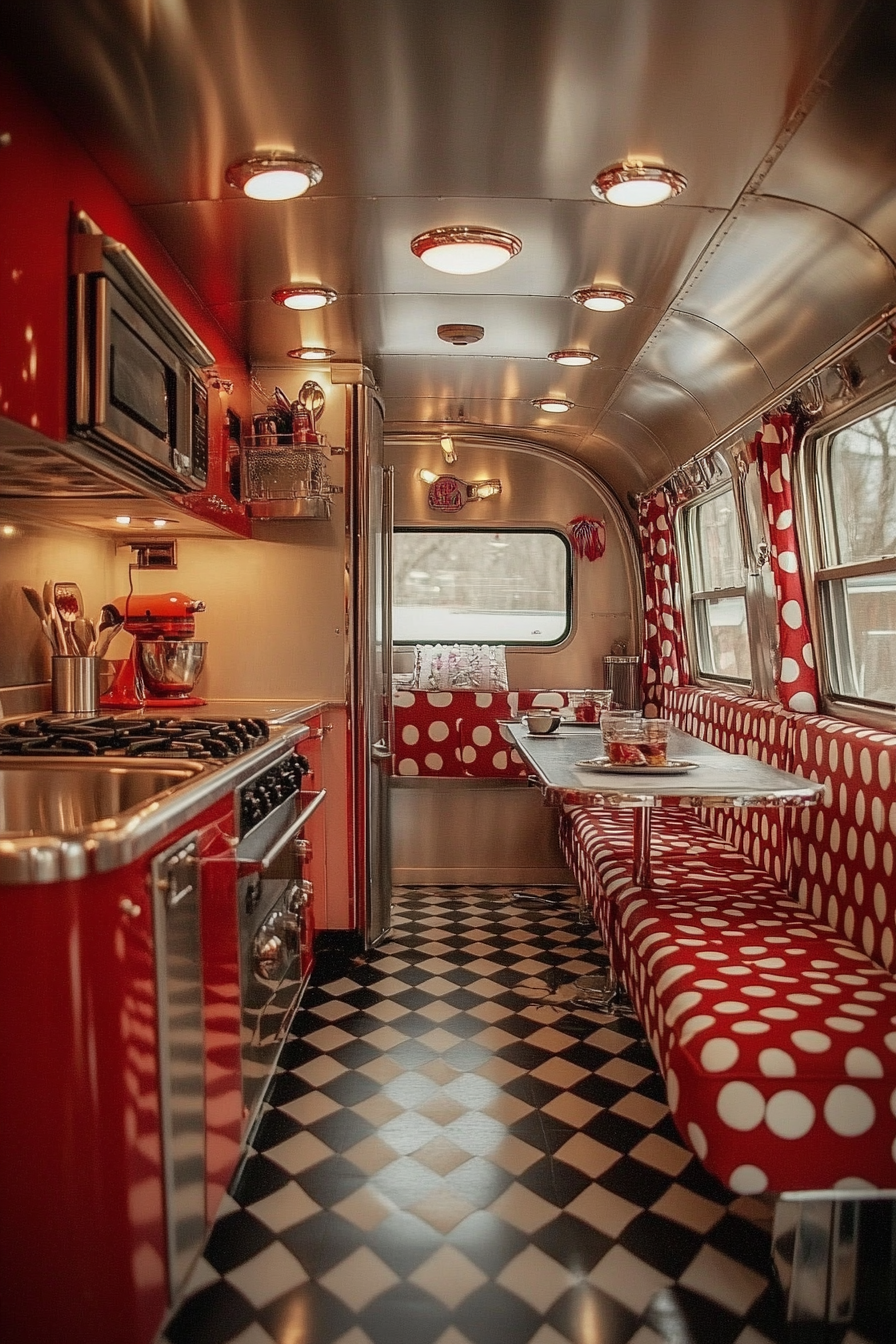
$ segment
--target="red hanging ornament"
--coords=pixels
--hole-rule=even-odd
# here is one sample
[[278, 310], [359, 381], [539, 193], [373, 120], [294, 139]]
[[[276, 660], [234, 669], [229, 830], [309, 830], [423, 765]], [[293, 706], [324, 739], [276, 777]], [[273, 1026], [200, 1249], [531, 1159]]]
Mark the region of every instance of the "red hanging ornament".
[[604, 521], [583, 515], [575, 518], [568, 523], [567, 530], [574, 552], [579, 557], [593, 562], [603, 556], [606, 548], [606, 533]]

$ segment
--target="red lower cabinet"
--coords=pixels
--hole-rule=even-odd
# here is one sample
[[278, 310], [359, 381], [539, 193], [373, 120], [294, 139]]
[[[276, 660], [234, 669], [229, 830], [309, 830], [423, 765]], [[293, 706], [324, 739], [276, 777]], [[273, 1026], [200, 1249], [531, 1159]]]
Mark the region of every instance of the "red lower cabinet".
[[[168, 1308], [166, 1217], [162, 1146], [157, 968], [149, 855], [116, 871], [75, 882], [0, 888], [0, 974], [4, 995], [0, 1044], [7, 1071], [0, 1125], [3, 1182], [0, 1191], [0, 1338], [20, 1344], [43, 1344], [58, 1338], [69, 1344], [150, 1344]], [[208, 1088], [209, 1205], [216, 1204], [234, 1162], [238, 1139], [239, 1019], [236, 982], [236, 926], [231, 873], [229, 902], [226, 858], [201, 864], [205, 1031], [212, 1046], [206, 1063]], [[228, 799], [183, 829], [184, 836], [197, 832], [202, 860], [225, 853], [234, 810]]]

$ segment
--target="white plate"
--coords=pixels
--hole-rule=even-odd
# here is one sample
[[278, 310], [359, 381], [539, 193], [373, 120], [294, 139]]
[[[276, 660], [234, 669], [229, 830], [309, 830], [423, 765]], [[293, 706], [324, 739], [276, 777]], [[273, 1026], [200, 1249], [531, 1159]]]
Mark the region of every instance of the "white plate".
[[687, 773], [697, 768], [697, 763], [688, 761], [674, 760], [667, 761], [666, 765], [643, 765], [639, 764], [623, 765], [618, 765], [605, 757], [575, 762], [575, 768], [602, 773], [662, 775]]
[[538, 733], [526, 732], [524, 736], [531, 739], [545, 740], [551, 738], [557, 738], [562, 736], [562, 732], [558, 729], [547, 733]]

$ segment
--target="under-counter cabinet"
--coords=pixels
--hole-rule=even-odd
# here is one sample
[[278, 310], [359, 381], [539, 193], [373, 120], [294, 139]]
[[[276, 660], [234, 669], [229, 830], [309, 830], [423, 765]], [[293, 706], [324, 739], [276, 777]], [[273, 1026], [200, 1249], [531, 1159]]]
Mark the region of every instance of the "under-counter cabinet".
[[175, 1134], [168, 1170], [177, 1169], [177, 1141], [186, 1141], [186, 1170], [177, 1176], [206, 1188], [204, 1205], [215, 1207], [236, 1149], [239, 1056], [232, 970], [237, 953], [232, 894], [229, 917], [224, 893], [234, 807], [229, 796], [183, 826], [155, 850], [114, 871], [79, 880], [0, 889], [0, 975], [5, 987], [0, 1039], [8, 1072], [0, 1135], [3, 1158], [0, 1259], [8, 1288], [0, 1298], [0, 1338], [31, 1344], [63, 1337], [68, 1344], [147, 1344], [154, 1337], [169, 1300], [156, 952], [151, 861], [158, 854], [194, 844], [202, 862], [186, 864], [199, 883], [200, 929], [179, 929], [188, 961], [191, 940], [210, 970], [204, 1001], [187, 993], [186, 1018], [199, 1007], [199, 1034], [170, 1040], [179, 1009], [176, 988], [170, 991], [166, 1016], [170, 1042], [176, 1067], [202, 1071], [202, 1013], [212, 1030], [213, 1048], [205, 1058], [211, 1086], [206, 1122], [200, 1096], [191, 1119]]

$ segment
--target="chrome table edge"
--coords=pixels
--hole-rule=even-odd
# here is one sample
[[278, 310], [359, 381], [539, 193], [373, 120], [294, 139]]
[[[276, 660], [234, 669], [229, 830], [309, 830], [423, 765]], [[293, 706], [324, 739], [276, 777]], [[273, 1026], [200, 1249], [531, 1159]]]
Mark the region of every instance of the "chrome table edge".
[[298, 722], [272, 727], [269, 739], [232, 760], [207, 762], [151, 757], [57, 757], [40, 759], [8, 758], [29, 771], [50, 771], [61, 766], [78, 768], [78, 762], [115, 769], [200, 767], [188, 778], [139, 807], [117, 817], [97, 821], [70, 835], [4, 837], [0, 832], [0, 886], [49, 883], [82, 879], [90, 874], [113, 871], [134, 861], [213, 805], [234, 792], [311, 733], [306, 724]]
[[547, 734], [535, 740], [522, 740], [525, 726], [506, 722], [501, 731], [528, 765], [535, 771], [545, 802], [552, 805], [604, 806], [615, 808], [689, 807], [803, 807], [817, 805], [824, 793], [824, 785], [758, 761], [749, 756], [727, 752], [673, 729], [674, 755], [698, 757], [696, 764], [736, 771], [745, 777], [721, 785], [718, 779], [708, 778], [703, 787], [694, 774], [669, 776], [648, 775], [633, 776], [631, 782], [604, 774], [591, 785], [563, 778], [575, 771], [575, 764], [565, 758], [570, 755], [587, 756], [595, 742], [603, 743], [599, 729], [576, 729], [573, 749], [554, 747], [571, 740], [562, 734]]

